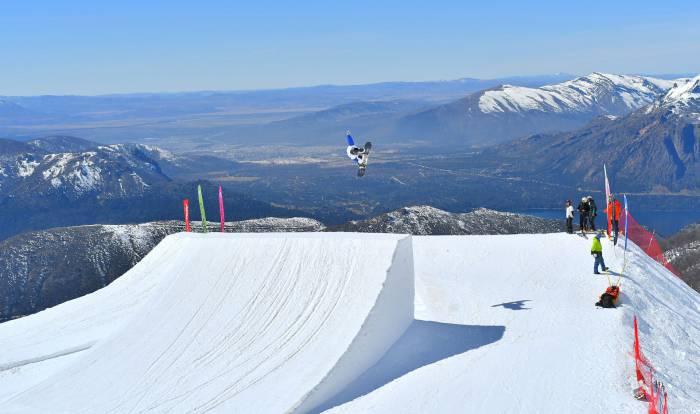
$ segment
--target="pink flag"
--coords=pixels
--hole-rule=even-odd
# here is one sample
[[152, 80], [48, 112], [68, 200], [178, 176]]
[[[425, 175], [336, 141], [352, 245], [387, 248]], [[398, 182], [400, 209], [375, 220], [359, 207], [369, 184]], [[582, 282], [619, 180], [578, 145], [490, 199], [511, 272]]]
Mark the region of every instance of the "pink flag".
[[219, 197], [220, 217], [220, 232], [224, 232], [225, 221], [224, 212], [224, 204], [223, 199], [222, 188], [220, 184], [219, 187], [219, 191], [218, 193]]
[[185, 224], [185, 229], [186, 233], [191, 231], [189, 217], [189, 200], [184, 198], [183, 203], [184, 212]]

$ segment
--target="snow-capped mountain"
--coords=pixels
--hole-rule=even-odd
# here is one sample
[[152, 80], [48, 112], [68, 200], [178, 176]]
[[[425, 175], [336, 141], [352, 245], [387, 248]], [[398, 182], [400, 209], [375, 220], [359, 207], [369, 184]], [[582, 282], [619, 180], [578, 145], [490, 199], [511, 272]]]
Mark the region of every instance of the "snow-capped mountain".
[[661, 110], [665, 110], [675, 115], [693, 116], [700, 121], [700, 76], [696, 77], [683, 83], [674, 83], [674, 85], [661, 100], [659, 100], [653, 105], [648, 107], [647, 112], [651, 112]]
[[652, 104], [627, 115], [615, 119], [599, 118], [581, 130], [557, 134], [540, 134], [484, 151], [484, 158], [491, 158], [501, 166], [506, 173], [539, 178], [549, 182], [576, 185], [586, 184], [599, 185], [602, 181], [602, 165], [606, 162], [611, 179], [629, 191], [695, 191], [700, 189], [700, 124], [698, 84], [700, 77], [696, 77], [689, 82], [678, 84]]
[[[200, 159], [181, 157], [153, 146], [131, 144], [99, 145], [71, 137], [55, 137], [37, 140], [26, 143], [0, 139], [0, 204], [4, 213], [0, 216], [0, 239], [23, 231], [81, 224], [106, 223], [128, 223], [180, 218], [182, 199], [196, 196], [196, 183], [181, 178], [171, 179], [170, 172], [187, 172], [191, 169], [201, 169]], [[227, 192], [226, 205], [240, 219], [272, 215], [287, 217], [301, 214], [288, 209], [275, 207], [240, 194]], [[200, 181], [205, 194], [215, 194], [216, 190], [213, 184]], [[205, 205], [213, 211], [218, 208], [213, 197], [205, 197]], [[218, 160], [211, 165], [226, 165], [227, 161]]]
[[584, 113], [620, 115], [636, 110], [653, 102], [673, 85], [674, 81], [635, 76], [595, 73], [558, 84], [545, 86], [538, 88], [531, 88], [506, 85], [482, 93], [479, 98], [479, 110], [483, 113], [502, 113], [509, 112], [522, 113], [532, 111], [562, 113]]
[[137, 145], [119, 144], [99, 147], [94, 151], [71, 153], [48, 154], [39, 159], [32, 161], [36, 164], [31, 172], [28, 168], [23, 176], [28, 177], [35, 177], [49, 183], [52, 188], [61, 190], [65, 195], [77, 197], [87, 192], [99, 192], [101, 197], [107, 198], [129, 196], [143, 193], [149, 187], [155, 184], [169, 181], [168, 177], [161, 172], [158, 164], [144, 154], [143, 149]]
[[[132, 225], [91, 225], [61, 228], [23, 233], [0, 242], [0, 321], [6, 320], [33, 313], [94, 291], [109, 284], [136, 264], [167, 235], [183, 231], [184, 225], [180, 220]], [[322, 230], [324, 226], [318, 221], [305, 218], [271, 218], [265, 218], [226, 223], [225, 230], [229, 232], [255, 233], [260, 232], [313, 232]], [[200, 229], [199, 223], [195, 222], [191, 224], [196, 232]]]
[[[40, 196], [57, 193], [71, 200], [75, 200], [89, 193], [95, 194], [99, 193], [101, 198], [125, 197], [143, 193], [149, 186], [170, 181], [161, 171], [157, 162], [148, 155], [148, 148], [142, 145], [124, 144], [91, 147], [89, 141], [71, 137], [57, 137], [57, 139], [36, 140], [28, 142], [26, 146], [18, 147], [13, 151], [7, 151], [0, 157], [0, 187], [6, 196], [15, 192]], [[72, 153], [65, 150], [77, 150]], [[57, 150], [61, 152], [50, 152]]]
[[468, 213], [451, 213], [429, 206], [411, 206], [389, 212], [367, 220], [351, 221], [342, 225], [328, 228], [335, 231], [408, 234], [417, 235], [460, 235], [493, 234], [546, 233], [564, 231], [563, 223], [531, 216], [502, 212], [481, 208]]
[[622, 116], [648, 105], [662, 96], [675, 84], [685, 84], [686, 79], [671, 81], [639, 76], [594, 73], [562, 83], [535, 88], [506, 85], [476, 93], [457, 101], [406, 117], [402, 121], [400, 130], [412, 137], [428, 139], [438, 143], [447, 142], [481, 146], [506, 141], [536, 133], [570, 130], [581, 127], [596, 117], [604, 115], [614, 117]]

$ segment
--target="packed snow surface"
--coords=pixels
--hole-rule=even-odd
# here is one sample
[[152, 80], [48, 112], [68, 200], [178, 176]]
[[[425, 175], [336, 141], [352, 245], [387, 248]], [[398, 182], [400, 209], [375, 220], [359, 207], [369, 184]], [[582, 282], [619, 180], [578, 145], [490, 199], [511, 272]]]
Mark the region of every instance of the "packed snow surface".
[[[413, 236], [340, 233], [268, 234], [179, 234], [167, 237], [130, 272], [102, 290], [28, 317], [0, 324], [0, 411], [9, 413], [198, 412], [251, 412], [522, 413], [646, 412], [646, 405], [631, 396], [634, 383], [632, 351], [632, 317], [639, 317], [642, 348], [668, 389], [670, 412], [692, 412], [700, 407], [700, 296], [633, 245], [628, 252], [618, 309], [597, 309], [592, 305], [608, 284], [606, 275], [593, 275], [589, 239], [567, 234], [481, 236]], [[604, 241], [605, 262], [618, 274], [623, 267], [623, 251]]]

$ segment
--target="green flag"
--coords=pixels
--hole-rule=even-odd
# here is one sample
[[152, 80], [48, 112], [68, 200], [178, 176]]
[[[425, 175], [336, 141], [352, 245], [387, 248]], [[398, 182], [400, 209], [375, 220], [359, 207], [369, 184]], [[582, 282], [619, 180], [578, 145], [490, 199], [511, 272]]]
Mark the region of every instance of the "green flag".
[[198, 185], [198, 194], [200, 209], [202, 224], [203, 228], [203, 232], [208, 232], [204, 205], [202, 193], [201, 185]]

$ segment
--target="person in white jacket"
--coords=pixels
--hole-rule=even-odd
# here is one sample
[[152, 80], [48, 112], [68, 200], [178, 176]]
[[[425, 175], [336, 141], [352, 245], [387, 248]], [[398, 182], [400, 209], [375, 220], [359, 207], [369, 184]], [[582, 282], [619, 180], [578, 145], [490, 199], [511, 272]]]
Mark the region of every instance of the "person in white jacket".
[[571, 200], [567, 200], [566, 205], [566, 229], [567, 233], [572, 234], [573, 234], [573, 227], [574, 209]]

